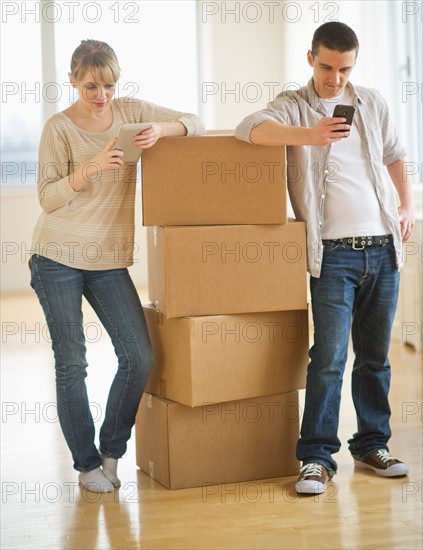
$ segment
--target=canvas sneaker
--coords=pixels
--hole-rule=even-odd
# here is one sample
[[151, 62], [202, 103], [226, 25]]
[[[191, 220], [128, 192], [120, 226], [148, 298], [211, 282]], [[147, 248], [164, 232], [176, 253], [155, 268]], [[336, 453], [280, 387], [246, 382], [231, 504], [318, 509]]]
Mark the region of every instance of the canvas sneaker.
[[388, 477], [403, 476], [408, 474], [409, 470], [407, 465], [396, 458], [391, 456], [388, 451], [384, 449], [380, 449], [373, 452], [363, 458], [355, 458], [354, 461], [356, 467], [372, 470], [377, 474], [384, 477]]
[[322, 464], [315, 463], [304, 464], [300, 470], [300, 474], [295, 486], [296, 493], [304, 493], [319, 494], [324, 492], [330, 479], [328, 471]]

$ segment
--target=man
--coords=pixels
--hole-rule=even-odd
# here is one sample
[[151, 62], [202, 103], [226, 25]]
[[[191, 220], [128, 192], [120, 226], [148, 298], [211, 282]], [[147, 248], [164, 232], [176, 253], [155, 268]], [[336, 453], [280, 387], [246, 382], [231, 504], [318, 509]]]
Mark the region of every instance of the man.
[[[376, 90], [351, 85], [349, 79], [356, 62], [359, 44], [354, 31], [341, 22], [328, 22], [317, 29], [306, 58], [314, 73], [307, 86], [278, 95], [268, 108], [246, 117], [235, 130], [238, 138], [256, 144], [288, 146], [288, 186], [292, 205], [297, 218], [307, 222], [307, 244], [315, 338], [310, 353], [301, 435], [297, 445], [297, 457], [303, 464], [296, 485], [297, 493], [322, 493], [338, 468], [332, 454], [339, 451], [341, 443], [337, 436], [342, 381], [351, 329], [355, 357], [352, 376], [352, 393], [359, 427], [348, 443], [356, 466], [372, 470], [378, 475], [389, 477], [408, 474], [408, 466], [390, 455], [387, 443], [391, 435], [389, 424], [390, 410], [388, 399], [390, 368], [387, 354], [398, 295], [402, 242], [408, 239], [414, 225], [414, 207], [411, 186], [405, 176], [405, 152], [394, 131], [385, 101]], [[355, 106], [355, 115], [351, 126], [346, 124], [346, 118], [331, 116], [336, 104]], [[388, 174], [398, 193], [401, 205], [397, 208], [394, 190]]]

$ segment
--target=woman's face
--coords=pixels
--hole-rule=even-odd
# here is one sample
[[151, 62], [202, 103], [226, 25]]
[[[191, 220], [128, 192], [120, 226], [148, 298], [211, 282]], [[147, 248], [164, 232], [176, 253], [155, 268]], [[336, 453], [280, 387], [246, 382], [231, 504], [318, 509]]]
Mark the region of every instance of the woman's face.
[[102, 112], [106, 110], [110, 107], [110, 103], [114, 95], [116, 83], [112, 82], [101, 83], [95, 82], [93, 75], [88, 71], [80, 80], [79, 82], [74, 82], [71, 77], [71, 83], [74, 88], [78, 90], [79, 96], [79, 100], [83, 105], [86, 108], [93, 112]]

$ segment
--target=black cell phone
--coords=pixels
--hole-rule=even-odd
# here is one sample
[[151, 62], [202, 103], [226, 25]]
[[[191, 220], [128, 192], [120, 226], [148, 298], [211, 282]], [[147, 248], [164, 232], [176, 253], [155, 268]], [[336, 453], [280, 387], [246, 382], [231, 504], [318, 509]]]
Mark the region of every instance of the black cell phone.
[[[333, 117], [341, 117], [346, 118], [346, 124], [351, 125], [352, 125], [352, 123], [355, 111], [355, 107], [350, 105], [347, 105], [337, 104], [333, 112]], [[336, 132], [343, 132], [346, 130], [336, 130]]]

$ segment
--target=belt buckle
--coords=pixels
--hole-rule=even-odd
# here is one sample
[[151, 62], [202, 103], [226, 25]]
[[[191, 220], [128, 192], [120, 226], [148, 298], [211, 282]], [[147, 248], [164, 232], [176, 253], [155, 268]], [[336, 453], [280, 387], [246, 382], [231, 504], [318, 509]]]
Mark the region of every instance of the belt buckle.
[[359, 248], [356, 244], [356, 237], [353, 237], [352, 240], [352, 248], [355, 250], [363, 250], [365, 247], [365, 245], [361, 245]]

